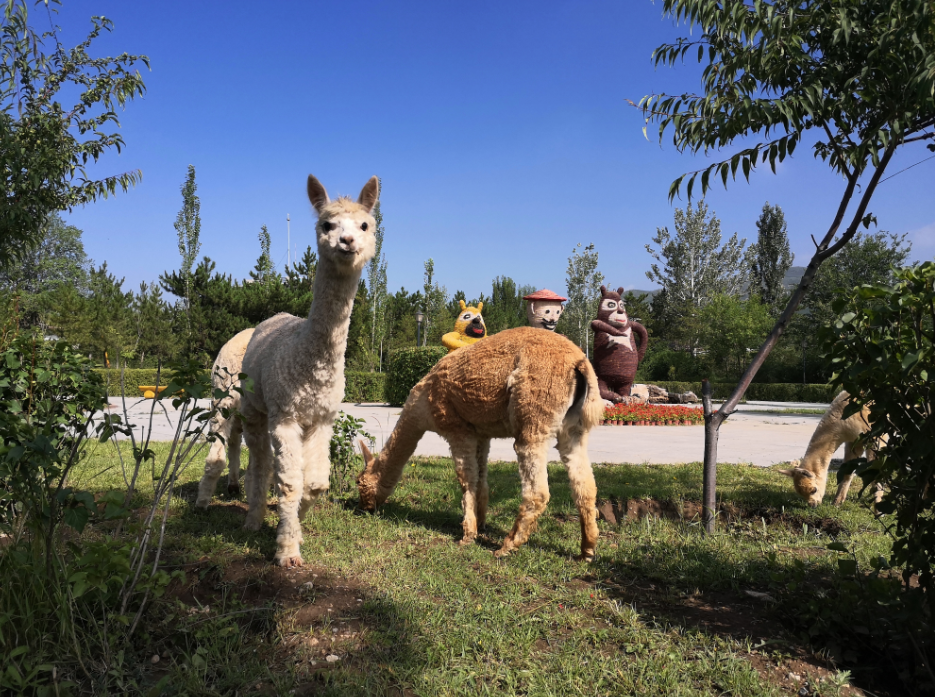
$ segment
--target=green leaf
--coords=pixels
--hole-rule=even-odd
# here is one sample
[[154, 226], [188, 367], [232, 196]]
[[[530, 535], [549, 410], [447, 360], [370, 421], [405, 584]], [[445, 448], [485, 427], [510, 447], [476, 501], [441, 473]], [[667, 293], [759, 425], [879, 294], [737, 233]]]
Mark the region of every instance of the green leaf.
[[833, 551], [846, 552], [848, 551], [847, 547], [844, 543], [838, 542], [832, 542], [827, 545], [826, 548]]

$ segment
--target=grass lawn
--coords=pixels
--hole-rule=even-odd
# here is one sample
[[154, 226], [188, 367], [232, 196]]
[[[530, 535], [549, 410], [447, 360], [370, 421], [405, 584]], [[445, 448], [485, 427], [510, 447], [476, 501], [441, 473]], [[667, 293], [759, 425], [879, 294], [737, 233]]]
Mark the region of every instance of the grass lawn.
[[[162, 678], [166, 694], [509, 695], [715, 695], [860, 694], [848, 681], [888, 695], [880, 669], [864, 660], [856, 671], [857, 648], [849, 634], [865, 617], [841, 607], [839, 561], [848, 555], [826, 549], [830, 541], [844, 542], [863, 571], [889, 551], [889, 542], [867, 508], [853, 500], [837, 510], [828, 504], [812, 510], [794, 496], [788, 479], [772, 471], [740, 465], [719, 468], [719, 496], [724, 505], [718, 534], [703, 537], [695, 515], [701, 491], [701, 466], [595, 466], [602, 516], [596, 562], [573, 562], [581, 532], [562, 466], [549, 467], [552, 500], [528, 544], [503, 561], [493, 557], [519, 509], [519, 480], [515, 463], [491, 464], [489, 526], [476, 545], [460, 548], [460, 490], [448, 458], [417, 458], [408, 466], [400, 486], [376, 516], [354, 511], [353, 489], [344, 500], [318, 502], [304, 522], [306, 567], [286, 571], [271, 565], [277, 517], [271, 505], [265, 528], [254, 534], [241, 530], [246, 504], [219, 495], [205, 514], [192, 509], [201, 468], [187, 470], [170, 511], [165, 548], [167, 566], [186, 572], [152, 608], [138, 637], [141, 660], [131, 671], [138, 685], [152, 685]], [[102, 446], [73, 476], [72, 484], [98, 492], [125, 487], [111, 446]], [[102, 534], [92, 526], [85, 535]]]

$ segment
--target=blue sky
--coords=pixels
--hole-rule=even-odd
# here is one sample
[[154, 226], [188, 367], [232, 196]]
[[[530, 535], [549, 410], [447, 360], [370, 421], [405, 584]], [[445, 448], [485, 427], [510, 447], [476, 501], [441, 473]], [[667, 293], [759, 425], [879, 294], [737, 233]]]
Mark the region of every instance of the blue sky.
[[[694, 63], [654, 70], [652, 49], [685, 33], [648, 0], [470, 2], [121, 2], [106, 0], [66, 0], [57, 18], [65, 46], [81, 41], [94, 14], [112, 18], [116, 30], [94, 44], [94, 54], [141, 53], [150, 56], [152, 71], [143, 70], [148, 92], [120, 114], [126, 149], [103, 159], [92, 171], [95, 177], [140, 168], [144, 179], [132, 191], [76, 210], [65, 217], [83, 230], [87, 254], [126, 279], [127, 290], [179, 266], [175, 220], [188, 163], [196, 166], [202, 218], [202, 252], [236, 278], [246, 277], [260, 253], [257, 237], [261, 224], [270, 227], [273, 257], [280, 271], [286, 259], [286, 215], [290, 213], [292, 243], [301, 249], [313, 242], [314, 217], [305, 195], [305, 176], [313, 172], [333, 195], [355, 195], [372, 174], [381, 176], [390, 290], [421, 288], [424, 260], [433, 256], [438, 279], [450, 292], [489, 293], [492, 277], [506, 274], [518, 282], [564, 291], [567, 260], [576, 243], [595, 243], [608, 284], [648, 289], [646, 248], [658, 226], [671, 226], [674, 206], [667, 201], [668, 184], [681, 173], [704, 166], [706, 158], [680, 155], [670, 143], [644, 139], [640, 112], [626, 104], [652, 92], [697, 90], [700, 68]], [[755, 222], [766, 200], [785, 210], [796, 264], [806, 264], [813, 247], [810, 237], [825, 234], [844, 184], [802, 146], [774, 175], [766, 168], [707, 197], [725, 233], [755, 239]], [[882, 184], [871, 206], [884, 230], [910, 233], [915, 260], [935, 257], [934, 159]], [[922, 147], [899, 154], [888, 170], [891, 174], [927, 156]]]

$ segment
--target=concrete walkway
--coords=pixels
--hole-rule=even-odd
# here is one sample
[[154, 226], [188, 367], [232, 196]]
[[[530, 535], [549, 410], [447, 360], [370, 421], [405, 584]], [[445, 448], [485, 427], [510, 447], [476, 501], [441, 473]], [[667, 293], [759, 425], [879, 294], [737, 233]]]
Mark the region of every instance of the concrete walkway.
[[[768, 466], [802, 457], [821, 415], [769, 413], [789, 408], [828, 409], [826, 404], [751, 402], [742, 406], [721, 426], [719, 440], [718, 463], [750, 463], [760, 466]], [[703, 455], [704, 435], [702, 426], [600, 426], [592, 430], [589, 441], [589, 452], [592, 463], [640, 463], [663, 464], [701, 461]], [[383, 404], [343, 404], [341, 410], [365, 421], [364, 429], [374, 436], [378, 448], [382, 447], [396, 423], [402, 407], [393, 407]], [[170, 402], [159, 401], [153, 416], [153, 441], [165, 441], [173, 438], [178, 417]], [[148, 422], [153, 401], [144, 399], [127, 399], [129, 421], [135, 425], [138, 434]], [[427, 432], [420, 442], [415, 454], [425, 456], [449, 456], [448, 446], [440, 436]], [[500, 439], [492, 441], [490, 460], [516, 461], [516, 457], [510, 439]], [[119, 398], [111, 398], [112, 410], [122, 416], [123, 408]], [[559, 460], [558, 452], [552, 447], [549, 452], [550, 460]], [[843, 445], [836, 456], [843, 457]]]

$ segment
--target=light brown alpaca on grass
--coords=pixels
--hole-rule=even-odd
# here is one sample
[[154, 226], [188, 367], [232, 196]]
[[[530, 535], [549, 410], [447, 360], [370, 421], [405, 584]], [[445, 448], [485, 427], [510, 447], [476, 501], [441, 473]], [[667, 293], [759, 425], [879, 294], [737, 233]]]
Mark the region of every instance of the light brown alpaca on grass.
[[[862, 437], [870, 428], [869, 420], [870, 410], [865, 406], [862, 410], [844, 419], [843, 413], [851, 397], [845, 390], [837, 395], [819, 423], [811, 438], [804, 457], [796, 468], [777, 471], [792, 478], [797, 494], [808, 502], [809, 506], [816, 507], [822, 502], [826, 489], [829, 466], [834, 453], [841, 445], [845, 444], [844, 461], [862, 457], [865, 452], [868, 460], [874, 459], [874, 451], [863, 442]], [[846, 498], [851, 484], [856, 475], [852, 473], [839, 482], [838, 489], [833, 503], [840, 506]], [[877, 500], [881, 493], [877, 489]]]
[[241, 396], [245, 440], [251, 453], [251, 464], [246, 473], [246, 490], [249, 508], [244, 528], [258, 531], [266, 513], [266, 495], [275, 470], [279, 493], [276, 562], [283, 566], [303, 565], [300, 549], [302, 538], [301, 522], [315, 497], [328, 490], [330, 469], [329, 447], [334, 421], [345, 390], [344, 357], [352, 308], [362, 269], [375, 253], [375, 220], [370, 214], [378, 199], [378, 180], [374, 176], [364, 187], [356, 202], [344, 197], [332, 202], [318, 179], [308, 176], [308, 195], [319, 216], [316, 231], [319, 258], [312, 303], [307, 320], [282, 313], [258, 325], [244, 355], [243, 370], [253, 381], [253, 390]]
[[516, 522], [495, 556], [505, 556], [526, 542], [548, 502], [547, 455], [550, 438], [557, 438], [557, 448], [568, 471], [572, 495], [579, 512], [582, 532], [581, 559], [592, 560], [598, 534], [596, 522], [596, 487], [587, 451], [588, 431], [601, 420], [604, 408], [594, 371], [582, 351], [565, 337], [528, 326], [504, 331], [447, 355], [412, 389], [397, 424], [382, 451], [374, 458], [361, 440], [366, 466], [358, 481], [361, 508], [372, 511], [385, 501], [397, 484], [406, 463], [425, 431], [436, 432], [448, 441], [463, 494], [463, 544], [472, 543], [485, 524], [488, 503], [487, 460], [491, 438], [514, 438], [521, 481], [522, 502]]
[[241, 402], [240, 393], [233, 389], [240, 386], [239, 375], [242, 371], [243, 358], [248, 344], [254, 332], [254, 328], [249, 328], [238, 333], [222, 347], [212, 369], [212, 388], [229, 391], [228, 395], [215, 404], [218, 409], [210, 424], [210, 431], [220, 436], [213, 444], [206, 459], [204, 475], [200, 482], [195, 505], [200, 508], [207, 508], [214, 493], [217, 483], [229, 459], [228, 492], [232, 495], [240, 495], [240, 460], [242, 425], [239, 418], [232, 413], [229, 419], [220, 414], [220, 409], [228, 409], [232, 412], [239, 411]]

